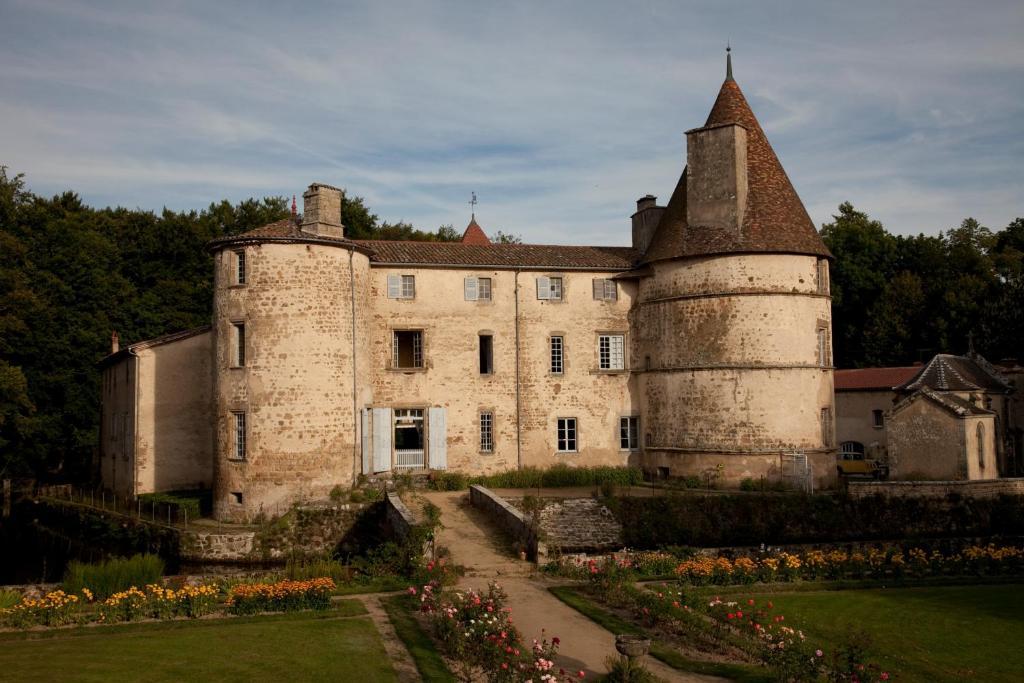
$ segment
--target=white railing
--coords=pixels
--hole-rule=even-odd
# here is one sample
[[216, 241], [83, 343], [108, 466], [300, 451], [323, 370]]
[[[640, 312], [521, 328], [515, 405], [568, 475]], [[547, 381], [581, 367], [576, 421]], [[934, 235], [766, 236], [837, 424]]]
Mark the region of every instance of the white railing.
[[399, 469], [425, 468], [425, 451], [421, 449], [417, 450], [405, 449], [396, 449], [395, 453], [396, 459], [395, 468]]

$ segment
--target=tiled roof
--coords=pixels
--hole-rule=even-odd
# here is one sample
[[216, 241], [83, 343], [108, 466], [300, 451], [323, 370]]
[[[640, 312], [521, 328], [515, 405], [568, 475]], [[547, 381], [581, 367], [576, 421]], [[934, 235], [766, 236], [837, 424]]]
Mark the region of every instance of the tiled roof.
[[477, 223], [474, 216], [464, 232], [461, 240], [461, 244], [488, 245], [492, 244], [490, 240], [482, 229]]
[[972, 403], [953, 394], [938, 392], [927, 387], [923, 387], [898, 403], [893, 407], [892, 412], [896, 413], [923, 397], [929, 400], [953, 414], [960, 417], [994, 415], [993, 411], [978, 407]]
[[920, 364], [916, 366], [896, 367], [885, 367], [850, 369], [839, 369], [834, 371], [834, 387], [836, 391], [850, 391], [891, 390], [911, 379], [923, 368]]
[[831, 255], [818, 234], [808, 214], [736, 82], [729, 77], [723, 84], [704, 127], [734, 123], [743, 126], [747, 132], [748, 193], [746, 210], [740, 232], [728, 231], [686, 224], [686, 171], [685, 167], [645, 257], [645, 262], [677, 257], [749, 252], [792, 253], [825, 256]]
[[615, 271], [630, 269], [639, 255], [633, 248], [625, 247], [512, 244], [494, 244], [484, 245], [443, 242], [361, 240], [354, 243], [371, 251], [371, 263], [408, 265], [551, 269], [577, 269]]
[[293, 218], [286, 218], [240, 234], [221, 237], [211, 241], [207, 246], [211, 250], [216, 250], [227, 245], [258, 242], [297, 242], [331, 244], [347, 248], [358, 247], [357, 242], [347, 239], [313, 234], [302, 231]]
[[105, 366], [130, 355], [131, 351], [146, 349], [167, 344], [209, 332], [212, 329], [210, 325], [200, 327], [166, 334], [160, 336], [121, 347], [119, 351], [108, 355], [99, 361], [100, 366]]
[[1005, 392], [1011, 389], [1009, 385], [984, 359], [946, 354], [938, 354], [922, 368], [916, 376], [897, 387], [898, 390], [909, 392], [925, 387], [940, 391], [975, 391], [979, 390]]

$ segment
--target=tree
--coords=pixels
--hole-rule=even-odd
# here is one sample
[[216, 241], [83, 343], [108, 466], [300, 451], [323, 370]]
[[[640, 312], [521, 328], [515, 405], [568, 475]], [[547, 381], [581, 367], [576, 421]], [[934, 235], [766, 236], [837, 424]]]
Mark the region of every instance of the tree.
[[493, 239], [492, 242], [498, 244], [522, 244], [523, 241], [521, 236], [514, 234], [508, 233], [498, 230]]

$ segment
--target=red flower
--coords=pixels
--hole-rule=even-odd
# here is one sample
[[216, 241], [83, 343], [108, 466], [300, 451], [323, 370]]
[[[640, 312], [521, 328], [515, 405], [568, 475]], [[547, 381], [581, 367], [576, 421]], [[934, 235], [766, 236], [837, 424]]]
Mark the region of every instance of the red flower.
[[552, 643], [557, 646], [558, 645], [560, 644], [560, 639], [557, 637], [553, 637], [552, 639]]

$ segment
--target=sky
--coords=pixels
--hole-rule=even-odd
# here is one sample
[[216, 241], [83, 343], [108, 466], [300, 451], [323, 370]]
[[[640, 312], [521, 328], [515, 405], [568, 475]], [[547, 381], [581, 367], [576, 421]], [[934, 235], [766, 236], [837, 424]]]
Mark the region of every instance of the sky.
[[0, 165], [24, 175], [30, 190], [46, 196], [71, 189], [92, 205], [199, 210], [218, 200], [298, 194], [313, 181], [335, 185], [363, 198], [381, 219], [431, 230], [449, 223], [461, 230], [469, 221], [471, 191], [478, 196], [477, 219], [489, 234], [501, 229], [535, 243], [627, 244], [636, 199], [650, 192], [666, 203], [685, 162], [685, 131], [703, 125], [724, 77], [726, 41], [733, 46], [734, 74], [816, 225], [828, 221], [847, 199], [897, 234], [938, 233], [971, 216], [997, 230], [1024, 213], [1024, 9], [1021, 0], [927, 1], [626, 2], [622, 1], [410, 2], [62, 2], [55, 0], [0, 0]]

